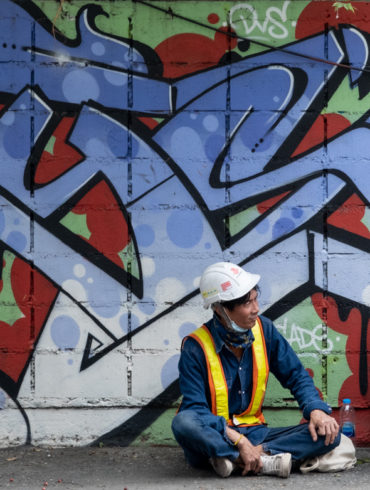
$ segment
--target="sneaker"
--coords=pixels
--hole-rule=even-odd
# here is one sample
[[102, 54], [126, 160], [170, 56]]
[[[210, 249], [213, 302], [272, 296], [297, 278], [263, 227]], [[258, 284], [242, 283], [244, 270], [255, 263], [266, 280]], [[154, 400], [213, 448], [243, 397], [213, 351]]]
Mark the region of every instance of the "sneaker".
[[282, 453], [274, 455], [261, 455], [261, 458], [263, 466], [260, 474], [267, 475], [273, 475], [278, 476], [284, 478], [288, 478], [290, 474], [291, 470], [292, 462], [292, 458], [290, 453]]
[[210, 462], [215, 472], [221, 477], [225, 478], [230, 476], [232, 472], [236, 469], [237, 465], [233, 462], [227, 458], [223, 458], [221, 457], [219, 458], [210, 458]]

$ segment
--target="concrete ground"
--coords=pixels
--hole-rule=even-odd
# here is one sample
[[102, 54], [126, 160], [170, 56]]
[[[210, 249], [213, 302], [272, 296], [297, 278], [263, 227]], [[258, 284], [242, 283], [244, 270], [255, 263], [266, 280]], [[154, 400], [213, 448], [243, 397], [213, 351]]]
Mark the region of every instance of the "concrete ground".
[[47, 490], [52, 489], [65, 490], [86, 489], [90, 490], [105, 489], [135, 490], [144, 489], [176, 489], [213, 490], [230, 489], [234, 490], [252, 488], [256, 490], [268, 488], [300, 489], [351, 490], [370, 489], [370, 448], [360, 448], [357, 452], [358, 464], [354, 469], [344, 472], [327, 474], [313, 473], [306, 475], [294, 473], [287, 479], [259, 476], [233, 476], [224, 480], [210, 470], [195, 470], [186, 465], [181, 449], [172, 447], [132, 447], [121, 447], [46, 449], [31, 447], [23, 447], [0, 449], [0, 488], [11, 488], [15, 490]]

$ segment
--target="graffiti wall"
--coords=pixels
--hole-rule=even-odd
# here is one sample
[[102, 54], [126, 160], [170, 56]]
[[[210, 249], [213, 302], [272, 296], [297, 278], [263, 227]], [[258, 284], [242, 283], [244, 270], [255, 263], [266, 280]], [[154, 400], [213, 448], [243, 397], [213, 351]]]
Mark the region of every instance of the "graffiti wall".
[[[351, 398], [357, 410], [357, 444], [370, 443], [369, 212], [370, 94], [370, 2], [294, 1], [184, 1], [1, 0], [0, 7], [0, 252], [2, 257], [0, 291], [0, 446], [26, 443], [54, 445], [173, 443], [169, 425], [180, 399], [177, 366], [182, 338], [209, 318], [202, 307], [198, 287], [201, 271], [213, 262], [226, 259], [261, 275], [261, 311], [272, 319], [299, 355], [322, 397], [333, 406], [336, 417], [343, 397]], [[270, 378], [265, 413], [271, 425], [299, 422], [302, 417], [291, 395]]]

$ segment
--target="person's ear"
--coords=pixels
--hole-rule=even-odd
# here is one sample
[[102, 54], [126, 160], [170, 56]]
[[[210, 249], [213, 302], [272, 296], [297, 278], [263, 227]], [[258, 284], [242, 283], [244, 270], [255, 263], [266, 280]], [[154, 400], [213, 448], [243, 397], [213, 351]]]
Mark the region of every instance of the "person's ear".
[[219, 303], [213, 303], [212, 306], [213, 311], [219, 315], [220, 316], [222, 316], [222, 312], [221, 307]]

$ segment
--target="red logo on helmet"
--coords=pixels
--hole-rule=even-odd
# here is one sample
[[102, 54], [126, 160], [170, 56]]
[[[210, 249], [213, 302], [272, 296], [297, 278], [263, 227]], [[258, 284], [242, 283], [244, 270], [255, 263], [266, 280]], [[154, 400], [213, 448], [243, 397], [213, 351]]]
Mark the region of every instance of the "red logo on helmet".
[[230, 281], [228, 281], [221, 284], [221, 286], [222, 290], [225, 291], [227, 290], [232, 286]]
[[230, 269], [231, 271], [232, 272], [236, 275], [240, 274], [239, 273], [239, 269], [238, 269], [234, 267], [233, 269], [233, 267]]

